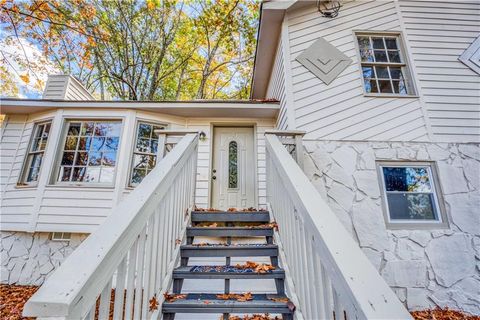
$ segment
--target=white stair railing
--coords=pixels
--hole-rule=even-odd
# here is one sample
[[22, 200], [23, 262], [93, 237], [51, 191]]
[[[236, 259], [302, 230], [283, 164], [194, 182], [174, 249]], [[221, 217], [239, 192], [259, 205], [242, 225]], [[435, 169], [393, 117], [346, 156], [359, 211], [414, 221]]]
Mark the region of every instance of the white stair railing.
[[266, 134], [267, 164], [267, 198], [274, 217], [279, 227], [279, 239], [284, 251], [290, 277], [292, 278], [301, 313], [305, 319], [412, 319], [409, 313], [367, 258], [300, 168], [275, 134]]
[[[183, 238], [188, 220], [188, 209], [194, 206], [194, 198], [198, 140], [197, 134], [187, 133], [128, 196], [115, 207], [105, 222], [80, 245], [47, 280], [25, 305], [24, 316], [33, 316], [39, 319], [108, 319], [109, 313], [115, 319], [142, 319], [159, 318], [163, 293], [169, 288], [171, 281], [171, 273], [178, 261], [180, 243]], [[115, 296], [111, 303], [114, 288]], [[154, 299], [160, 304], [155, 306]]]

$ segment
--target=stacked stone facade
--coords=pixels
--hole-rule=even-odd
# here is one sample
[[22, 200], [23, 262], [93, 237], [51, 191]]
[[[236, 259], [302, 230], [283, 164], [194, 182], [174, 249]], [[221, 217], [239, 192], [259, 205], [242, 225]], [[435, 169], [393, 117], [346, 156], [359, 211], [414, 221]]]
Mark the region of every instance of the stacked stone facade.
[[0, 233], [1, 275], [1, 283], [27, 285], [41, 285], [45, 280], [65, 259], [86, 238], [87, 234], [72, 234], [70, 241], [51, 241], [49, 233], [43, 233], [7, 232], [3, 231]]
[[[305, 150], [305, 172], [309, 178], [380, 273], [410, 310], [420, 309], [437, 306], [455, 308], [474, 314], [480, 314], [480, 150], [479, 144], [391, 142], [310, 141], [304, 142]], [[386, 226], [376, 165], [376, 161], [428, 161], [434, 163], [438, 169], [440, 187], [449, 224], [449, 228], [421, 230], [413, 225], [406, 230], [389, 230]]]

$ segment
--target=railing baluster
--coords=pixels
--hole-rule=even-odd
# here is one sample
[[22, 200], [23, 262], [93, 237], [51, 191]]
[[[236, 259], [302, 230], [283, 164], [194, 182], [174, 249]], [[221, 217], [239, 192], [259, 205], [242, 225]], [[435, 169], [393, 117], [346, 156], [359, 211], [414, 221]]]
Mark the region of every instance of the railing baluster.
[[150, 278], [152, 275], [151, 263], [152, 257], [152, 249], [154, 238], [154, 229], [155, 213], [150, 218], [150, 219], [147, 225], [148, 227], [148, 231], [146, 235], [147, 239], [146, 238], [145, 262], [145, 268], [143, 286], [142, 310], [141, 315], [141, 319], [147, 319], [148, 306], [151, 293], [150, 292]]
[[100, 296], [100, 302], [99, 306], [98, 319], [100, 320], [104, 319], [108, 319], [109, 315], [111, 296], [112, 284], [112, 280], [110, 280], [106, 285], [103, 290]]
[[113, 319], [122, 319], [123, 315], [125, 292], [125, 286], [127, 266], [127, 257], [124, 257], [117, 270], [116, 283], [115, 294]]
[[137, 255], [138, 237], [129, 252], [128, 263], [127, 289], [126, 293], [125, 312], [125, 319], [131, 319], [133, 315], [133, 300], [134, 294], [136, 266]]

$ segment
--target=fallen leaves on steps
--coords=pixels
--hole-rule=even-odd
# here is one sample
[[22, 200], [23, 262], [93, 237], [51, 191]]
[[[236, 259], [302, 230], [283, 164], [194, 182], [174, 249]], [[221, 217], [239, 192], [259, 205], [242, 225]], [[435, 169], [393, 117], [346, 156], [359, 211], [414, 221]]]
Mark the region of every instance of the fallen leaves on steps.
[[169, 302], [173, 302], [179, 299], [184, 299], [188, 296], [185, 294], [172, 294], [164, 293], [164, 295], [165, 301]]
[[[229, 316], [229, 320], [280, 320], [283, 318], [279, 317], [270, 317], [269, 314], [254, 314], [250, 316], [248, 315], [246, 315], [242, 317], [236, 316]], [[223, 316], [222, 317], [221, 315], [220, 320], [223, 320]]]
[[258, 263], [251, 261], [246, 261], [246, 263], [244, 264], [236, 264], [235, 267], [239, 269], [253, 269], [255, 273], [267, 273], [273, 270], [275, 270], [275, 267], [269, 264]]
[[231, 294], [233, 293], [227, 294], [218, 294], [216, 295], [217, 299], [224, 300], [236, 300], [240, 302], [244, 302], [248, 301], [253, 300], [252, 294], [249, 292], [245, 292], [247, 293], [237, 294]]

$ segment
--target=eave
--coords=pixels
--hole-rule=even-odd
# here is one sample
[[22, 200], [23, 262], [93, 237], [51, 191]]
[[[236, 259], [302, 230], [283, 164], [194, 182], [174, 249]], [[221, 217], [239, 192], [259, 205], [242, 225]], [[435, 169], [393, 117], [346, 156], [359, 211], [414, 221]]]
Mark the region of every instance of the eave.
[[56, 100], [14, 99], [1, 99], [0, 114], [27, 114], [41, 112], [58, 109], [72, 109], [76, 108], [89, 109], [129, 109], [153, 112], [176, 116], [201, 118], [202, 117], [241, 118], [265, 118], [274, 119], [278, 116], [279, 106], [278, 102], [262, 101], [228, 101], [212, 100], [190, 101], [164, 101], [160, 102], [144, 101], [76, 101]]

